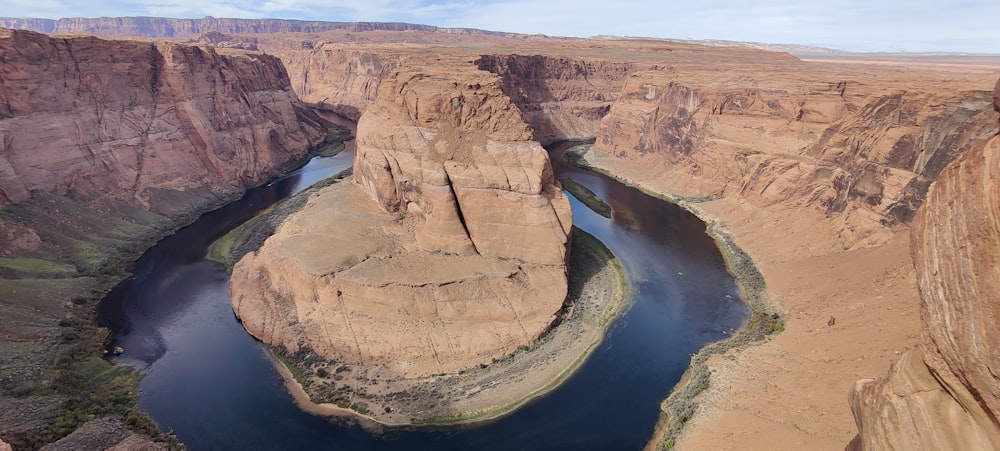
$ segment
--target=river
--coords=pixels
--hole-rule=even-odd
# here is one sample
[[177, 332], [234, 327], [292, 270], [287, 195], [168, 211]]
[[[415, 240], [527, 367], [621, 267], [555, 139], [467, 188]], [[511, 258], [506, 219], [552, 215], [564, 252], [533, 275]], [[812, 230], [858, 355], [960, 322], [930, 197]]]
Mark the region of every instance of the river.
[[[428, 429], [389, 428], [373, 433], [356, 425], [314, 416], [297, 408], [261, 344], [246, 333], [230, 309], [227, 273], [221, 265], [205, 260], [206, 248], [217, 238], [270, 205], [350, 166], [354, 152], [345, 151], [333, 157], [313, 159], [309, 164], [269, 184], [249, 191], [242, 199], [205, 215], [153, 247], [137, 261], [133, 276], [111, 291], [99, 306], [99, 322], [111, 328], [113, 344], [124, 348], [124, 354], [114, 358], [117, 364], [135, 366], [143, 375], [138, 406], [192, 449], [410, 449], [637, 449], [647, 444], [658, 417], [658, 405], [679, 380], [693, 354], [705, 344], [724, 338], [744, 321], [748, 312], [715, 244], [705, 233], [705, 225], [691, 214], [674, 205], [646, 195], [602, 175], [577, 169], [554, 157], [553, 165], [558, 175], [572, 178], [591, 189], [614, 208], [611, 221], [594, 213], [570, 196], [575, 224], [603, 241], [621, 261], [628, 278], [631, 306], [614, 320], [604, 341], [579, 370], [559, 388], [503, 418], [484, 424]], [[559, 156], [566, 145], [552, 151]]]

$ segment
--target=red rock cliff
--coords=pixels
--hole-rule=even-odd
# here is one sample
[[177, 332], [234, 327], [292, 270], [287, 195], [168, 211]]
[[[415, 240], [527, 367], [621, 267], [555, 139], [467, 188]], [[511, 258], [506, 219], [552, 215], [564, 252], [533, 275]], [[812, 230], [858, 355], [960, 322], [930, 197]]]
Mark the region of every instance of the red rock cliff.
[[[914, 263], [916, 267], [922, 303], [923, 340], [920, 348], [908, 352], [895, 363], [885, 379], [859, 381], [850, 395], [859, 433], [853, 444], [863, 449], [1000, 449], [1000, 331], [996, 328], [1000, 321], [1000, 136], [993, 136], [949, 165], [934, 184], [921, 211], [917, 215], [911, 234]], [[999, 82], [994, 92], [994, 107], [1000, 112], [1000, 86]]]
[[221, 196], [232, 194], [271, 175], [281, 164], [304, 156], [308, 149], [323, 142], [326, 132], [319, 119], [306, 110], [293, 93], [281, 62], [272, 56], [249, 54], [220, 54], [212, 49], [169, 44], [103, 40], [94, 38], [55, 39], [35, 33], [5, 31], [0, 34], [0, 58], [4, 68], [0, 82], [0, 205], [27, 201], [33, 192], [66, 193], [96, 193], [161, 214], [187, 210], [206, 203], [206, 195]]
[[753, 71], [705, 74], [693, 71], [633, 73], [608, 115], [603, 119], [595, 148], [624, 159], [650, 159], [671, 167], [680, 193], [694, 197], [721, 195], [742, 199], [757, 207], [799, 208], [808, 207], [838, 222], [843, 247], [878, 244], [887, 237], [882, 228], [910, 222], [929, 185], [946, 164], [997, 129], [989, 115], [990, 96], [984, 91], [958, 92], [930, 90], [925, 87], [887, 91], [863, 87], [864, 75], [843, 74], [833, 81], [823, 80], [824, 74], [793, 62], [777, 61], [774, 68]]
[[504, 90], [521, 110], [527, 122], [532, 125], [537, 139], [543, 143], [569, 139], [586, 139], [596, 137], [599, 129], [599, 122], [608, 112], [612, 103], [617, 99], [628, 74], [636, 70], [639, 64], [604, 60], [597, 58], [574, 58], [537, 55], [482, 55], [477, 62], [478, 68], [500, 75], [503, 81]]
[[308, 349], [334, 362], [385, 370], [390, 377], [418, 378], [441, 373], [452, 373], [497, 359], [537, 339], [554, 321], [567, 295], [567, 248], [572, 222], [568, 199], [555, 179], [545, 150], [535, 140], [516, 106], [502, 92], [499, 78], [470, 66], [459, 68], [406, 68], [383, 81], [377, 102], [365, 112], [359, 124], [354, 184], [338, 184], [315, 195], [301, 211], [289, 218], [258, 252], [246, 255], [234, 268], [231, 287], [233, 309], [254, 336], [294, 353]]
[[6, 439], [29, 444], [46, 434], [62, 400], [78, 394], [64, 391], [38, 396], [23, 396], [51, 381], [54, 374], [75, 374], [53, 364], [56, 354], [79, 348], [75, 339], [65, 339], [84, 323], [93, 323], [94, 300], [124, 269], [126, 259], [133, 258], [180, 220], [229, 198], [274, 174], [282, 165], [305, 156], [310, 148], [326, 141], [327, 127], [294, 96], [282, 63], [274, 57], [242, 53], [220, 53], [212, 49], [172, 44], [86, 38], [55, 39], [31, 32], [0, 30], [0, 294], [0, 361], [4, 362], [0, 388], [0, 405], [17, 415], [0, 415], [0, 429]]

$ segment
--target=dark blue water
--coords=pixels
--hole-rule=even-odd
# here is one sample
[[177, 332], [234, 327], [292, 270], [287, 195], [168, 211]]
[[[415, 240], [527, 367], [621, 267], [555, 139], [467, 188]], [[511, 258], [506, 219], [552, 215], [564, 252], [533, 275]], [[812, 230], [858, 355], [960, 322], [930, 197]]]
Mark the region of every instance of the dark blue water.
[[331, 160], [319, 160], [279, 181], [249, 192], [243, 199], [208, 215], [155, 246], [137, 263], [135, 276], [112, 291], [102, 304], [101, 319], [113, 329], [115, 343], [126, 349], [118, 363], [138, 366], [145, 376], [141, 385], [140, 408], [150, 414], [164, 429], [173, 431], [190, 449], [547, 449], [638, 449], [648, 442], [659, 414], [658, 406], [686, 369], [690, 354], [740, 325], [748, 313], [715, 245], [705, 234], [705, 225], [685, 211], [604, 177], [554, 162], [557, 172], [583, 183], [614, 207], [613, 221], [601, 217], [571, 198], [575, 224], [599, 238], [616, 254], [627, 272], [633, 305], [614, 322], [604, 342], [566, 384], [504, 418], [486, 424], [432, 430], [389, 428], [376, 432], [304, 413], [296, 407], [260, 343], [247, 335], [230, 310], [227, 274], [221, 266], [204, 260], [205, 250], [212, 241], [265, 207], [350, 164], [350, 154], [344, 153]]

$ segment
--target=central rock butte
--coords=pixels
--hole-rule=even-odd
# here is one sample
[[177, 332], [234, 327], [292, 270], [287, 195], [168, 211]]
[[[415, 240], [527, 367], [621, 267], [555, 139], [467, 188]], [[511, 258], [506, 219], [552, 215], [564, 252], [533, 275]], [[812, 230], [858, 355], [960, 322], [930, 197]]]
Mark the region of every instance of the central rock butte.
[[300, 212], [289, 218], [258, 252], [246, 256], [234, 267], [231, 285], [233, 309], [253, 336], [295, 354], [312, 351], [329, 361], [377, 369], [386, 378], [416, 378], [488, 364], [536, 340], [550, 328], [567, 294], [566, 260], [572, 221], [569, 204], [553, 174], [546, 152], [536, 141], [518, 109], [502, 91], [499, 77], [488, 72], [414, 68], [399, 71], [381, 84], [379, 100], [366, 111], [358, 126], [354, 184], [338, 184], [314, 195]]

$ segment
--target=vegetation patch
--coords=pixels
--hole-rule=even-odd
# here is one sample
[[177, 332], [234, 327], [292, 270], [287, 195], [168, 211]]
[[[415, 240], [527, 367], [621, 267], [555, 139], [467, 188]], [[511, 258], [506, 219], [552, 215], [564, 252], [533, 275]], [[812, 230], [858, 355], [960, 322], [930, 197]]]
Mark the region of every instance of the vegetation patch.
[[69, 278], [73, 277], [77, 274], [76, 267], [70, 264], [66, 263], [34, 258], [0, 258], [0, 277], [11, 279], [38, 279]]
[[208, 250], [207, 258], [225, 265], [230, 272], [233, 266], [246, 254], [260, 249], [266, 239], [272, 235], [287, 217], [304, 207], [309, 197], [317, 191], [347, 178], [352, 175], [353, 169], [349, 168], [319, 182], [289, 198], [278, 203], [245, 222], [211, 244]]
[[578, 200], [596, 213], [606, 218], [611, 218], [612, 208], [592, 191], [585, 186], [568, 177], [560, 177], [559, 181], [563, 187], [568, 191]]
[[162, 433], [152, 420], [136, 408], [136, 393], [140, 377], [132, 368], [115, 366], [100, 356], [100, 352], [108, 335], [108, 330], [97, 327], [93, 319], [95, 309], [99, 296], [78, 300], [78, 308], [58, 322], [59, 335], [55, 348], [56, 358], [44, 375], [27, 394], [31, 396], [55, 396], [64, 400], [52, 419], [41, 429], [15, 435], [9, 438], [14, 449], [37, 449], [45, 444], [54, 442], [68, 435], [84, 423], [97, 418], [114, 415], [125, 418], [125, 422], [133, 431], [145, 434], [170, 448], [179, 448], [179, 444], [173, 436]]

